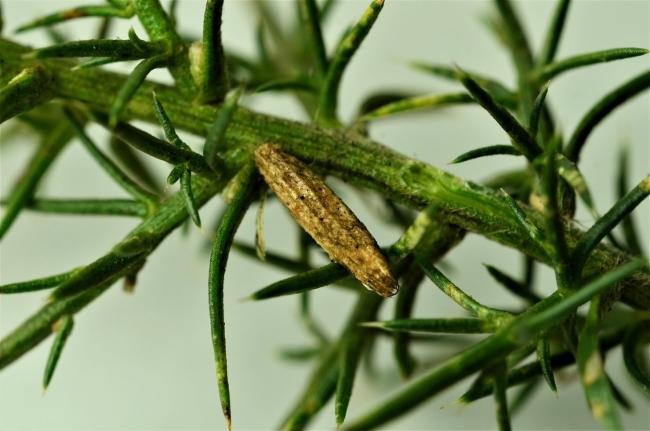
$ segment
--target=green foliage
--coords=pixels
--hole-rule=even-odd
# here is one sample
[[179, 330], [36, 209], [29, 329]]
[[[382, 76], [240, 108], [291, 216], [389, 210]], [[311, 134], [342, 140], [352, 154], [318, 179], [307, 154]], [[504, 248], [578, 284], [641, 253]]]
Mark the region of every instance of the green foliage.
[[[555, 373], [576, 364], [591, 412], [606, 430], [621, 428], [616, 405], [626, 402], [603, 368], [607, 352], [621, 346], [627, 372], [646, 395], [650, 384], [645, 348], [647, 344], [650, 272], [631, 213], [650, 193], [650, 176], [628, 188], [627, 154], [621, 151], [617, 184], [618, 199], [602, 217], [597, 211], [593, 193], [578, 163], [590, 135], [612, 111], [650, 87], [650, 71], [645, 71], [608, 93], [588, 110], [565, 142], [548, 105], [549, 81], [575, 68], [644, 55], [647, 48], [613, 48], [555, 60], [571, 1], [558, 0], [539, 54], [532, 49], [518, 13], [509, 0], [495, 0], [495, 14], [490, 23], [512, 58], [518, 82], [515, 91], [489, 75], [465, 71], [458, 66], [413, 62], [414, 69], [464, 86], [458, 92], [426, 94], [380, 89], [359, 102], [359, 114], [349, 125], [338, 117], [341, 82], [354, 57], [375, 25], [385, 1], [372, 0], [364, 13], [329, 51], [323, 34], [335, 1], [297, 0], [295, 21], [289, 26], [276, 17], [268, 2], [253, 2], [259, 16], [257, 56], [247, 57], [221, 45], [222, 0], [206, 0], [200, 42], [179, 35], [174, 1], [166, 12], [158, 0], [113, 0], [105, 4], [81, 6], [47, 15], [17, 27], [20, 32], [62, 24], [81, 17], [103, 17], [97, 38], [57, 42], [34, 50], [0, 37], [0, 121], [24, 122], [40, 143], [3, 203], [0, 237], [4, 237], [24, 210], [82, 216], [126, 216], [138, 219], [138, 224], [100, 258], [79, 268], [33, 280], [0, 284], [0, 295], [50, 290], [47, 303], [0, 341], [0, 368], [10, 365], [55, 332], [43, 382], [49, 384], [76, 315], [121, 279], [129, 286], [164, 239], [190, 219], [200, 227], [199, 209], [220, 193], [227, 204], [213, 236], [207, 280], [210, 321], [218, 391], [228, 428], [232, 418], [226, 349], [225, 270], [231, 249], [291, 274], [247, 296], [258, 301], [294, 294], [300, 303], [300, 321], [310, 336], [310, 344], [282, 350], [284, 359], [315, 363], [307, 384], [282, 423], [282, 429], [304, 429], [333, 397], [335, 425], [347, 430], [365, 430], [385, 425], [469, 376], [478, 375], [461, 400], [464, 404], [493, 394], [496, 412], [495, 428], [511, 430], [511, 419], [543, 379], [556, 392]], [[253, 166], [255, 148], [273, 142], [324, 176], [335, 175], [353, 187], [373, 190], [381, 196], [386, 221], [404, 232], [384, 253], [401, 285], [391, 320], [377, 320], [385, 299], [363, 289], [344, 266], [334, 262], [315, 268], [309, 258], [315, 242], [301, 230], [296, 259], [265, 249], [262, 219], [266, 190]], [[455, 158], [453, 164], [504, 154], [522, 157], [526, 167], [479, 186], [380, 145], [368, 136], [374, 120], [472, 103], [486, 111], [508, 136], [512, 145], [481, 145]], [[515, 249], [525, 255], [523, 276], [514, 276], [487, 264], [488, 275], [521, 300], [511, 311], [477, 301], [441, 272], [440, 260], [470, 231]], [[50, 198], [37, 193], [60, 152], [76, 137], [98, 165], [130, 198]], [[407, 382], [384, 401], [350, 422], [346, 418], [362, 362], [372, 361], [374, 340], [379, 336], [391, 338], [396, 367]], [[309, 291], [334, 285], [355, 296], [357, 301], [338, 337], [315, 322]], [[253, 112], [245, 104], [260, 91], [282, 92], [297, 98], [311, 125]], [[418, 297], [433, 293], [421, 287], [427, 278], [469, 316], [414, 315]], [[476, 334], [452, 340], [463, 347], [440, 363], [429, 365], [410, 349], [414, 341], [435, 345], [451, 340], [449, 334]], [[255, 245], [235, 240], [236, 231], [250, 205], [259, 198]], [[145, 41], [130, 30], [126, 38], [106, 39], [110, 20], [137, 18], [149, 37]], [[544, 297], [532, 286], [536, 261], [550, 266], [556, 275], [555, 292]], [[145, 158], [169, 164], [168, 184], [181, 183], [178, 192], [164, 193]], [[581, 230], [574, 221], [572, 203], [576, 196], [596, 220], [590, 227]], [[109, 131], [111, 156], [101, 150], [89, 133], [94, 122]], [[106, 70], [101, 65], [126, 60], [140, 61], [126, 77]], [[205, 137], [202, 153], [195, 152], [178, 136], [177, 129]], [[147, 78], [152, 70], [165, 67], [174, 82], [166, 87]], [[134, 119], [161, 125], [164, 141], [139, 128]], [[625, 242], [614, 241], [613, 230], [620, 222]], [[507, 388], [523, 385], [508, 398]], [[586, 315], [578, 307], [591, 302]], [[416, 370], [421, 371], [419, 379], [408, 380]]]

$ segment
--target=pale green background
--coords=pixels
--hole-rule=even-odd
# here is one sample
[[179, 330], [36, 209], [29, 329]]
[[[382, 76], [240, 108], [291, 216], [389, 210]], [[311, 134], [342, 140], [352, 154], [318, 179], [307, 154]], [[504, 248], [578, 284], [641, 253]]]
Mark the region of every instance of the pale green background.
[[[223, 422], [218, 405], [208, 322], [206, 281], [207, 257], [201, 250], [203, 236], [194, 228], [188, 240], [175, 233], [153, 254], [142, 273], [134, 296], [125, 295], [117, 285], [79, 315], [48, 394], [42, 398], [40, 384], [50, 339], [0, 373], [0, 430], [195, 430], [222, 429]], [[434, 92], [458, 87], [409, 70], [404, 64], [411, 59], [453, 63], [513, 82], [510, 60], [478, 21], [491, 5], [486, 2], [388, 0], [381, 17], [344, 77], [341, 100], [343, 117], [349, 118], [369, 91], [388, 87]], [[228, 267], [226, 306], [231, 387], [235, 429], [273, 429], [295, 399], [311, 367], [280, 362], [276, 354], [281, 347], [305, 345], [309, 340], [298, 323], [296, 298], [284, 298], [261, 303], [239, 303], [238, 299], [285, 274], [234, 254]], [[106, 251], [137, 222], [126, 219], [56, 217], [24, 213], [1, 244], [1, 283], [51, 274], [87, 263]], [[381, 142], [469, 179], [482, 180], [500, 168], [519, 166], [521, 162], [508, 157], [477, 161], [458, 166], [446, 166], [456, 155], [476, 147], [507, 142], [506, 136], [484, 111], [476, 107], [462, 107], [434, 114], [413, 115], [383, 122], [372, 127], [372, 136]], [[649, 170], [649, 98], [647, 93], [617, 111], [593, 133], [584, 152], [582, 170], [592, 186], [600, 210], [612, 205], [617, 148], [625, 141], [630, 145], [633, 157], [630, 178], [637, 182]], [[558, 58], [587, 51], [626, 46], [650, 47], [650, 3], [646, 1], [576, 1], [571, 10]], [[569, 134], [585, 111], [605, 93], [649, 66], [649, 56], [568, 72], [551, 85], [548, 97], [563, 129]], [[496, 264], [516, 275], [520, 259], [514, 252], [470, 234], [449, 256], [451, 278], [483, 302], [504, 306], [516, 303], [489, 278], [480, 263]], [[573, 369], [558, 373], [559, 397], [544, 388], [514, 421], [515, 429], [597, 429], [590, 416]], [[492, 399], [461, 408], [453, 403], [471, 381], [467, 380], [384, 429], [491, 429], [495, 426]], [[122, 196], [121, 191], [108, 181], [76, 142], [65, 150], [40, 193], [51, 197]], [[358, 378], [348, 416], [352, 419], [400, 385], [388, 343], [381, 345], [381, 378], [370, 381], [364, 372]], [[247, 0], [227, 0], [223, 29], [227, 46], [253, 53], [255, 20]], [[353, 301], [351, 295], [325, 288], [313, 295], [316, 314], [332, 335], [336, 334]], [[5, 334], [43, 303], [44, 293], [0, 297], [0, 332]], [[622, 368], [619, 353], [613, 353], [607, 368], [633, 401], [637, 411], [622, 415], [628, 429], [648, 429], [648, 404], [632, 387]], [[267, 242], [269, 249], [291, 252], [295, 234], [284, 210], [275, 202], [266, 211]], [[4, 0], [7, 31], [30, 18], [80, 2]], [[3, 145], [0, 178], [4, 197], [34, 147], [33, 139], [25, 139], [16, 145]], [[429, 283], [422, 288], [415, 316], [459, 316], [459, 310]], [[553, 3], [528, 1], [519, 4], [535, 47], [539, 47]], [[342, 30], [362, 13], [367, 1], [345, 1], [335, 11], [326, 29], [329, 49]], [[357, 211], [383, 245], [392, 242], [400, 232], [384, 228], [360, 202], [358, 194], [341, 187], [344, 199]], [[261, 111], [301, 119], [301, 112], [290, 98], [260, 95], [245, 102]], [[202, 1], [180, 1], [180, 28], [197, 34], [202, 21]], [[91, 37], [94, 21], [82, 20], [58, 27], [76, 38]], [[313, 424], [314, 429], [334, 429], [333, 408], [330, 403]], [[635, 212], [645, 238], [649, 238], [647, 201]], [[416, 348], [421, 358], [435, 358], [449, 353], [440, 347]], [[251, 240], [255, 216], [251, 212], [242, 225], [239, 238]], [[218, 199], [200, 212], [209, 227], [221, 203]], [[548, 293], [552, 290], [552, 278], [547, 270], [539, 278], [538, 288]], [[273, 2], [289, 21], [293, 13], [292, 1]], [[40, 32], [22, 36], [20, 40], [42, 46], [46, 41]], [[580, 210], [578, 220], [587, 227], [592, 220]], [[393, 299], [382, 309], [385, 317], [392, 315]], [[128, 27], [124, 25], [115, 30], [124, 39]], [[161, 177], [168, 168], [159, 166]]]

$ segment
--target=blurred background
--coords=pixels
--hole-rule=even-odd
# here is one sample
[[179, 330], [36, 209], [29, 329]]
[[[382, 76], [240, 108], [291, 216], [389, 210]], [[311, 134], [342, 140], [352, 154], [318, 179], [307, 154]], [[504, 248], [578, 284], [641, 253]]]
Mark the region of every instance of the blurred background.
[[[41, 394], [41, 380], [51, 338], [0, 373], [0, 430], [203, 430], [224, 428], [218, 400], [208, 318], [206, 233], [192, 226], [187, 237], [175, 231], [149, 259], [133, 295], [126, 294], [117, 285], [80, 313], [46, 396]], [[452, 84], [409, 69], [407, 62], [414, 60], [458, 65], [515, 84], [509, 57], [481, 22], [493, 5], [485, 1], [389, 0], [370, 34], [344, 76], [340, 97], [342, 118], [351, 119], [364, 96], [381, 89], [403, 89], [423, 94], [459, 88]], [[309, 346], [313, 342], [299, 322], [297, 298], [289, 297], [254, 303], [239, 300], [255, 290], [288, 274], [234, 253], [230, 257], [226, 281], [226, 316], [234, 429], [274, 429], [296, 398], [312, 368], [310, 362], [294, 363], [279, 358], [282, 348]], [[0, 247], [0, 283], [7, 283], [58, 273], [90, 262], [107, 251], [138, 222], [134, 219], [40, 215], [24, 211]], [[506, 136], [486, 112], [474, 105], [434, 112], [404, 115], [371, 124], [370, 136], [382, 143], [468, 179], [480, 181], [499, 171], [520, 166], [522, 162], [506, 155], [448, 166], [450, 160], [469, 149], [508, 142]], [[630, 181], [635, 184], [646, 174], [650, 165], [650, 98], [647, 92], [616, 111], [590, 136], [581, 164], [601, 212], [614, 202], [616, 163], [620, 147], [627, 144], [631, 152]], [[650, 1], [573, 1], [557, 58], [608, 48], [650, 46]], [[568, 135], [592, 104], [615, 87], [649, 67], [649, 55], [567, 72], [550, 85], [548, 100], [562, 128]], [[489, 277], [482, 264], [494, 264], [514, 275], [521, 273], [520, 254], [470, 234], [445, 260], [447, 275], [479, 300], [502, 308], [518, 303]], [[557, 397], [541, 385], [530, 404], [513, 420], [514, 429], [596, 429], [573, 368], [558, 373], [559, 391]], [[492, 429], [496, 426], [491, 398], [464, 407], [453, 403], [471, 382], [469, 378], [384, 429]], [[123, 197], [76, 141], [68, 145], [37, 194], [50, 197]], [[371, 378], [364, 372], [358, 374], [347, 418], [355, 417], [402, 384], [393, 360], [390, 343], [384, 340], [378, 347], [378, 374]], [[226, 47], [254, 56], [256, 19], [252, 1], [226, 0], [222, 31]], [[35, 135], [25, 134], [7, 140], [2, 126], [0, 162], [1, 196], [5, 197], [36, 145]], [[312, 294], [313, 313], [331, 337], [336, 337], [353, 303], [352, 294], [326, 287]], [[295, 256], [297, 233], [284, 208], [272, 200], [265, 213], [267, 249]], [[618, 350], [608, 356], [607, 369], [636, 407], [632, 412], [621, 412], [627, 429], [649, 429], [648, 404], [626, 377]], [[8, 333], [43, 303], [46, 292], [0, 297], [0, 335]], [[6, 34], [32, 18], [75, 5], [80, 2], [4, 0]], [[396, 240], [400, 232], [381, 223], [355, 190], [335, 181], [336, 189], [384, 246]], [[525, 1], [517, 4], [534, 48], [540, 48], [554, 1]], [[460, 316], [460, 310], [429, 282], [420, 289], [414, 317]], [[330, 50], [348, 25], [359, 18], [368, 1], [341, 0], [324, 28]], [[300, 107], [289, 97], [267, 94], [247, 97], [244, 103], [255, 110], [304, 121]], [[198, 35], [202, 21], [203, 1], [180, 0], [178, 7], [179, 26], [185, 33]], [[453, 344], [416, 345], [414, 350], [423, 366], [454, 352]], [[72, 39], [92, 38], [97, 21], [86, 18], [56, 27]], [[288, 23], [296, 19], [292, 0], [270, 2], [277, 15]], [[634, 213], [644, 238], [649, 238], [650, 203], [646, 201]], [[333, 404], [329, 404], [311, 425], [312, 429], [334, 429]], [[200, 211], [208, 231], [223, 204], [219, 196]], [[42, 30], [16, 36], [19, 41], [39, 47], [51, 43]], [[253, 242], [255, 210], [250, 210], [239, 231], [238, 239]], [[553, 277], [546, 268], [537, 274], [536, 289], [547, 294], [553, 290]], [[113, 26], [113, 37], [125, 38], [130, 24], [143, 36], [145, 32], [134, 21]], [[97, 127], [90, 126], [91, 133], [103, 146], [106, 135]], [[581, 207], [576, 218], [586, 227], [592, 220]], [[170, 167], [151, 163], [162, 181]], [[382, 317], [392, 316], [394, 299], [383, 305]], [[194, 148], [200, 148], [203, 139], [183, 134]], [[168, 81], [167, 73], [158, 71], [152, 78]]]

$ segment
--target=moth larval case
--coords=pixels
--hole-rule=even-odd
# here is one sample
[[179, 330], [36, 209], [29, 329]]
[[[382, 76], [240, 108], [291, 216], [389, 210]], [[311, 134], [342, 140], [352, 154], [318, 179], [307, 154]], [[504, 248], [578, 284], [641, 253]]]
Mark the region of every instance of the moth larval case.
[[277, 146], [270, 144], [262, 144], [255, 152], [256, 165], [269, 187], [289, 210], [296, 221], [328, 254], [332, 260], [344, 266], [367, 288], [385, 297], [393, 296], [398, 291], [398, 284], [390, 269], [388, 262], [372, 236], [364, 225], [353, 213], [316, 174], [298, 159], [285, 153]]

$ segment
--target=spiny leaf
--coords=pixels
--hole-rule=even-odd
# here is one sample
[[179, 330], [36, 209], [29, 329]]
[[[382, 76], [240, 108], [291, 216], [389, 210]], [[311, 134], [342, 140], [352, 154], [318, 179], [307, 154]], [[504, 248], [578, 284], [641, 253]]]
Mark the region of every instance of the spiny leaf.
[[[53, 214], [88, 215], [133, 216], [143, 218], [148, 214], [148, 207], [141, 202], [125, 199], [51, 199], [39, 198], [37, 199], [32, 199], [22, 208], [39, 212]], [[3, 201], [0, 204], [4, 205], [7, 203]]]
[[203, 155], [208, 165], [215, 172], [219, 171], [222, 167], [222, 162], [219, 156], [219, 151], [223, 150], [225, 146], [225, 135], [226, 129], [233, 115], [236, 110], [239, 99], [243, 93], [243, 89], [237, 89], [230, 95], [226, 99], [218, 113], [216, 118], [208, 130], [203, 150]]
[[[476, 73], [472, 71], [470, 74], [476, 81], [483, 88], [499, 103], [509, 108], [516, 108], [518, 101], [518, 95], [498, 81], [488, 77]], [[436, 64], [430, 64], [416, 61], [409, 63], [413, 68], [451, 81], [458, 82], [458, 75], [455, 69], [449, 66]]]
[[609, 383], [604, 371], [603, 360], [600, 353], [597, 333], [598, 329], [599, 295], [592, 299], [588, 314], [579, 339], [577, 355], [577, 360], [584, 391], [594, 418], [600, 422], [605, 429], [623, 429], [617, 412]]
[[352, 392], [354, 381], [363, 349], [364, 333], [360, 328], [354, 328], [346, 336], [343, 340], [338, 360], [339, 364], [338, 376], [335, 394], [335, 415], [337, 427], [340, 427], [345, 418]]
[[294, 294], [311, 290], [331, 284], [350, 275], [347, 269], [340, 265], [335, 263], [331, 263], [319, 268], [313, 269], [274, 283], [266, 287], [261, 289], [250, 295], [250, 299], [257, 300], [268, 299], [286, 295]]
[[369, 6], [356, 24], [351, 29], [338, 46], [331, 60], [325, 77], [323, 83], [320, 100], [320, 108], [319, 115], [322, 121], [331, 123], [336, 121], [336, 114], [338, 102], [338, 92], [342, 76], [352, 57], [356, 52], [374, 24], [384, 4], [384, 0], [372, 0]]
[[317, 88], [315, 87], [313, 83], [304, 77], [300, 76], [293, 78], [282, 78], [265, 82], [255, 88], [253, 92], [258, 93], [278, 91], [308, 92], [311, 93], [315, 92]]
[[493, 332], [497, 327], [486, 320], [475, 318], [410, 318], [408, 319], [399, 319], [374, 322], [365, 322], [361, 324], [364, 327], [381, 329], [392, 332], [448, 333], [457, 334], [473, 334]]
[[607, 94], [602, 98], [583, 116], [568, 142], [565, 149], [564, 154], [572, 161], [577, 162], [579, 158], [582, 148], [590, 134], [603, 119], [621, 105], [650, 87], [650, 71], [645, 71]]
[[140, 45], [136, 46], [131, 40], [122, 40], [92, 39], [90, 40], [84, 40], [72, 41], [37, 49], [24, 55], [26, 59], [41, 59], [59, 57], [106, 57], [117, 58], [123, 60], [128, 60], [139, 59], [154, 56], [162, 50], [160, 44], [142, 41]]
[[306, 31], [310, 49], [310, 53], [313, 55], [316, 68], [319, 74], [323, 74], [327, 71], [328, 65], [328, 61], [321, 28], [320, 19], [320, 14], [315, 0], [299, 0], [298, 4], [301, 21], [303, 26]]
[[0, 239], [4, 236], [9, 229], [24, 206], [29, 202], [42, 179], [48, 170], [50, 166], [73, 136], [74, 132], [67, 122], [61, 122], [53, 129], [51, 133], [45, 136], [34, 154], [27, 165], [25, 170], [7, 199], [4, 214], [0, 222]]
[[530, 221], [523, 210], [519, 206], [514, 198], [508, 194], [505, 190], [501, 189], [500, 191], [506, 202], [519, 224], [532, 240], [540, 244], [545, 241], [545, 234], [534, 224]]
[[642, 319], [631, 326], [627, 331], [623, 343], [623, 358], [626, 369], [629, 375], [646, 396], [650, 397], [650, 372], [646, 355], [644, 349], [650, 340], [650, 320], [646, 319]]
[[224, 279], [226, 266], [229, 253], [236, 231], [247, 210], [254, 195], [257, 181], [257, 173], [247, 166], [248, 172], [247, 179], [232, 200], [224, 213], [217, 229], [211, 253], [208, 280], [210, 320], [217, 375], [217, 381], [222, 409], [229, 430], [231, 426], [231, 418], [230, 395], [228, 380], [227, 367], [224, 311]]
[[[178, 148], [143, 131], [126, 123], [118, 123], [115, 127], [110, 129], [111, 133], [125, 143], [153, 157], [167, 162], [174, 165], [186, 163], [191, 171], [209, 178], [215, 178], [215, 173], [207, 164], [202, 156], [189, 150]], [[108, 117], [95, 113], [94, 116], [103, 126], [108, 127]]]
[[510, 417], [506, 392], [507, 386], [507, 380], [508, 368], [505, 360], [500, 360], [494, 366], [492, 371], [494, 382], [494, 397], [496, 405], [496, 413], [498, 426], [500, 431], [511, 431]]
[[183, 170], [181, 177], [181, 191], [183, 195], [189, 215], [196, 226], [201, 227], [201, 222], [199, 213], [197, 207], [192, 190], [191, 172], [187, 168]]
[[450, 93], [446, 94], [437, 94], [412, 97], [399, 100], [380, 107], [364, 115], [359, 119], [362, 121], [368, 121], [386, 117], [399, 113], [407, 112], [416, 110], [435, 109], [462, 104], [473, 103], [473, 99], [467, 93]]
[[548, 385], [553, 392], [557, 392], [557, 387], [555, 381], [550, 359], [551, 358], [550, 343], [547, 335], [544, 334], [538, 338], [536, 348], [536, 354], [544, 377]]
[[600, 217], [596, 209], [592, 196], [585, 179], [576, 165], [563, 155], [558, 153], [556, 159], [557, 169], [559, 174], [573, 189], [578, 195], [587, 208], [591, 215], [596, 219]]
[[528, 130], [533, 139], [536, 139], [539, 127], [540, 117], [544, 108], [544, 104], [545, 100], [548, 90], [549, 83], [547, 82], [540, 90], [539, 94], [538, 94], [533, 103], [528, 123]]
[[468, 74], [460, 69], [458, 69], [459, 80], [479, 104], [490, 113], [490, 114], [511, 138], [514, 146], [531, 161], [542, 152], [535, 141], [529, 133], [507, 109], [500, 105]]
[[83, 126], [75, 116], [68, 108], [64, 108], [65, 116], [72, 126], [77, 136], [94, 159], [113, 180], [128, 193], [132, 195], [137, 200], [146, 204], [155, 205], [158, 200], [157, 196], [145, 190], [131, 179], [111, 160], [101, 151], [84, 131]]
[[364, 98], [359, 107], [357, 117], [359, 118], [381, 107], [404, 99], [416, 97], [416, 94], [397, 91], [381, 91], [376, 93], [373, 93]]
[[[643, 252], [641, 245], [640, 236], [635, 225], [632, 214], [628, 214], [621, 222], [625, 240], [625, 244], [627, 248], [632, 254], [640, 256]], [[628, 152], [625, 146], [621, 150], [619, 158], [618, 174], [617, 179], [617, 197], [619, 200], [624, 197], [629, 189], [628, 182], [629, 165], [628, 160]]]
[[109, 114], [109, 123], [110, 127], [115, 127], [131, 99], [142, 84], [149, 73], [153, 70], [164, 66], [168, 60], [168, 54], [162, 54], [147, 58], [137, 65], [130, 74], [119, 91], [114, 101]]
[[91, 5], [89, 6], [81, 6], [53, 13], [38, 19], [29, 22], [17, 28], [16, 31], [18, 33], [44, 26], [49, 26], [72, 19], [87, 17], [106, 17], [129, 18], [133, 16], [134, 12], [132, 7], [119, 7], [107, 5]]
[[560, 278], [562, 284], [568, 275], [568, 247], [566, 241], [564, 230], [564, 225], [559, 207], [558, 194], [558, 187], [559, 183], [556, 163], [558, 151], [561, 143], [559, 136], [555, 136], [549, 144], [544, 156], [535, 162], [542, 162], [541, 171], [541, 186], [543, 194], [543, 207], [542, 212], [544, 216], [545, 224], [545, 235], [549, 243], [548, 251], [552, 260], [554, 267]]
[[73, 328], [74, 324], [72, 315], [65, 315], [55, 324], [57, 327], [56, 331], [57, 333], [54, 341], [52, 345], [45, 369], [43, 380], [43, 387], [45, 391], [50, 383], [62, 351], [69, 336]]
[[499, 29], [506, 43], [506, 47], [510, 49], [511, 56], [517, 72], [520, 103], [520, 110], [525, 117], [529, 115], [531, 106], [535, 96], [533, 88], [529, 80], [529, 74], [533, 66], [533, 55], [523, 27], [519, 18], [510, 0], [495, 0], [495, 4], [500, 18]]
[[538, 302], [541, 298], [533, 292], [522, 283], [514, 279], [510, 276], [493, 266], [484, 264], [488, 272], [497, 282], [516, 295], [532, 303]]
[[573, 56], [554, 63], [548, 64], [536, 71], [536, 78], [540, 81], [547, 81], [566, 71], [584, 66], [644, 55], [650, 52], [646, 49], [640, 48], [616, 48]]
[[612, 208], [605, 214], [583, 235], [575, 246], [572, 253], [572, 264], [577, 270], [581, 271], [590, 254], [602, 239], [624, 218], [634, 210], [650, 193], [650, 176], [646, 176], [640, 183], [622, 198], [618, 200]]
[[551, 63], [555, 57], [563, 30], [571, 1], [569, 0], [558, 0], [556, 4], [551, 21], [547, 30], [543, 46], [537, 60], [537, 66], [540, 67]]
[[73, 270], [58, 274], [28, 281], [5, 284], [0, 286], [0, 294], [8, 294], [29, 292], [42, 290], [58, 286], [72, 277], [77, 272], [78, 268], [73, 269]]
[[510, 145], [494, 145], [492, 146], [488, 146], [475, 149], [464, 153], [455, 158], [450, 164], [455, 164], [464, 162], [478, 158], [483, 157], [495, 155], [521, 155], [521, 152], [514, 147]]
[[161, 102], [158, 99], [154, 91], [153, 95], [154, 111], [157, 119], [162, 128], [165, 135], [167, 141], [178, 148], [186, 150], [191, 150], [187, 144], [181, 140], [176, 131]]
[[428, 278], [432, 280], [436, 286], [452, 299], [456, 303], [477, 317], [484, 319], [488, 319], [500, 322], [508, 319], [511, 317], [510, 313], [482, 305], [463, 291], [440, 272], [434, 265], [430, 264], [427, 260], [416, 254], [416, 260]]
[[208, 0], [206, 3], [203, 20], [203, 32], [200, 59], [198, 67], [198, 79], [200, 90], [198, 98], [203, 103], [212, 103], [221, 102], [225, 96], [228, 88], [228, 78], [225, 57], [221, 37], [222, 12], [224, 0]]

